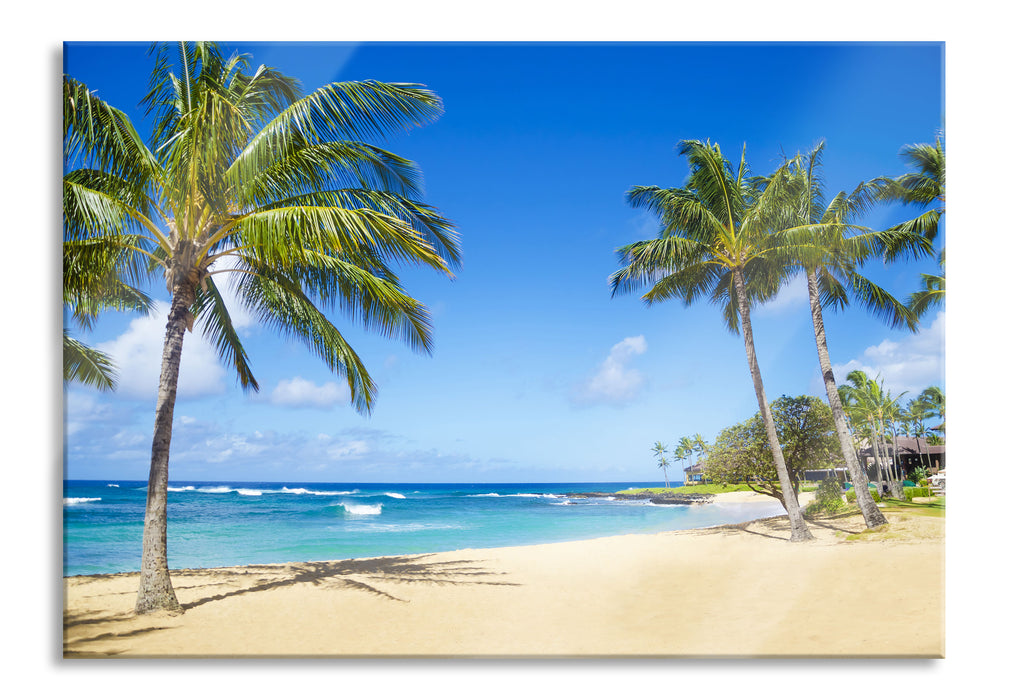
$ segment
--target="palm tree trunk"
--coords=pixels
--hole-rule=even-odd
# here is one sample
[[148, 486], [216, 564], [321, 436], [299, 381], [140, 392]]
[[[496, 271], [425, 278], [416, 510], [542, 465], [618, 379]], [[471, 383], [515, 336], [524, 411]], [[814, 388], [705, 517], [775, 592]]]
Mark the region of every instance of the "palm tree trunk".
[[796, 542], [813, 539], [800, 511], [800, 507], [788, 473], [765, 392], [757, 360], [751, 325], [749, 308], [742, 276], [738, 270], [734, 270], [732, 274], [739, 310], [747, 357], [755, 391], [771, 450], [783, 497], [783, 503], [787, 513], [791, 529], [790, 541]]
[[903, 483], [903, 477], [900, 470], [899, 463], [898, 450], [897, 433], [896, 426], [892, 424], [893, 450], [893, 460], [894, 482], [893, 490], [899, 500], [904, 500]]
[[183, 283], [175, 288], [166, 330], [156, 412], [145, 516], [140, 583], [135, 608], [137, 615], [159, 610], [182, 612], [171, 583], [167, 559], [167, 505], [168, 465], [173, 419], [184, 334], [189, 323], [193, 292], [191, 286]]
[[871, 437], [874, 460], [877, 472], [877, 490], [880, 497], [880, 502], [883, 503], [883, 483], [886, 478], [884, 471], [885, 466], [880, 456], [879, 442], [877, 428], [874, 418], [870, 418]]
[[879, 510], [868, 489], [868, 481], [859, 464], [834, 376], [828, 351], [815, 270], [807, 272], [807, 282], [815, 341], [824, 384], [829, 404], [833, 417], [842, 452], [855, 492], [856, 502], [863, 516], [867, 528], [877, 527], [888, 522]]

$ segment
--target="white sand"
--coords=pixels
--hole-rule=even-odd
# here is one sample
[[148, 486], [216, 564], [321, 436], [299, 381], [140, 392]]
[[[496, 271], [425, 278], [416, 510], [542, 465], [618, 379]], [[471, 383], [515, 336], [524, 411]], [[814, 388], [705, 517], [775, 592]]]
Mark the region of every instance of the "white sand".
[[[865, 530], [860, 516], [810, 523], [816, 539], [808, 543], [791, 543], [785, 517], [736, 526], [649, 535], [629, 535], [566, 543], [318, 563], [174, 572], [173, 583], [186, 614], [134, 616], [136, 574], [65, 579], [64, 655], [69, 656], [229, 656], [252, 655], [531, 656], [537, 655], [896, 656], [941, 657], [944, 653], [944, 519], [900, 515], [879, 533], [865, 533], [851, 542], [846, 537]], [[726, 494], [733, 499], [757, 496]]]

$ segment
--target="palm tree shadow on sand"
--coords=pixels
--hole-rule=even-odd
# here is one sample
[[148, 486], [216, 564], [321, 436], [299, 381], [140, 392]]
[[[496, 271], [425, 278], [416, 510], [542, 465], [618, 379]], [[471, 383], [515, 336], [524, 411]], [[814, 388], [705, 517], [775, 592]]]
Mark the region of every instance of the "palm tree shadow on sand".
[[[766, 518], [700, 529], [695, 531], [700, 534], [709, 535], [732, 533], [757, 536], [776, 540], [789, 541], [791, 530], [789, 522], [785, 516], [774, 516]], [[852, 524], [851, 512], [834, 515], [821, 515], [805, 518], [807, 524], [815, 530], [829, 530], [839, 534], [858, 534], [864, 529]]]
[[[225, 584], [235, 588], [183, 604], [183, 609], [188, 610], [204, 604], [240, 595], [277, 589], [305, 583], [331, 589], [347, 589], [363, 591], [387, 599], [400, 602], [410, 602], [382, 588], [382, 583], [402, 584], [453, 585], [483, 585], [516, 586], [521, 584], [492, 579], [505, 574], [477, 566], [473, 560], [425, 561], [430, 555], [382, 557], [366, 559], [243, 567], [239, 569], [220, 569], [221, 574], [230, 574]], [[175, 587], [181, 590], [186, 588], [185, 584]]]
[[[391, 601], [409, 604], [407, 600], [389, 590], [390, 585], [409, 584], [448, 586], [485, 585], [498, 586], [518, 586], [522, 584], [501, 580], [505, 573], [488, 569], [473, 560], [428, 561], [433, 555], [380, 557], [366, 559], [251, 566], [205, 570], [176, 570], [171, 573], [178, 583], [175, 588], [180, 591], [192, 590], [208, 593], [202, 597], [182, 603], [183, 610], [190, 610], [206, 604], [238, 596], [305, 584], [336, 590], [362, 591]], [[77, 615], [64, 614], [64, 656], [116, 656], [125, 650], [90, 651], [85, 645], [98, 641], [121, 640], [172, 628], [133, 613], [109, 614], [89, 610]], [[192, 581], [208, 574], [216, 576], [213, 582]], [[96, 626], [113, 623], [116, 629], [102, 631]], [[132, 590], [124, 595], [135, 595]]]

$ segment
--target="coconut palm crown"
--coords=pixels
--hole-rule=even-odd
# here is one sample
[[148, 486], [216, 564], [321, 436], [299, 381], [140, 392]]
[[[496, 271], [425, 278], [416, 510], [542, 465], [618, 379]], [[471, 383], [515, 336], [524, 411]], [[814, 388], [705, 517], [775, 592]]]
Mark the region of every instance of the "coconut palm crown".
[[[439, 98], [423, 85], [369, 81], [332, 83], [303, 96], [297, 81], [265, 65], [252, 69], [247, 56], [225, 56], [218, 44], [197, 42], [153, 47], [154, 67], [143, 105], [154, 124], [149, 146], [140, 139], [124, 114], [104, 107], [84, 85], [64, 76], [64, 156], [81, 174], [65, 187], [65, 245], [92, 245], [116, 252], [114, 270], [137, 270], [139, 259], [160, 273], [171, 296], [155, 420], [138, 610], [180, 609], [168, 578], [165, 509], [171, 427], [184, 333], [198, 328], [213, 344], [223, 362], [235, 370], [241, 388], [254, 392], [260, 388], [215, 276], [227, 273], [233, 281], [233, 293], [263, 326], [303, 343], [331, 369], [346, 378], [355, 410], [368, 414], [375, 403], [376, 388], [363, 363], [326, 313], [341, 312], [352, 321], [427, 353], [433, 348], [428, 310], [405, 292], [391, 264], [422, 266], [450, 276], [462, 256], [452, 225], [433, 208], [419, 201], [421, 177], [415, 164], [368, 142], [435, 120], [443, 109]], [[82, 145], [99, 141], [118, 145], [93, 156]]]

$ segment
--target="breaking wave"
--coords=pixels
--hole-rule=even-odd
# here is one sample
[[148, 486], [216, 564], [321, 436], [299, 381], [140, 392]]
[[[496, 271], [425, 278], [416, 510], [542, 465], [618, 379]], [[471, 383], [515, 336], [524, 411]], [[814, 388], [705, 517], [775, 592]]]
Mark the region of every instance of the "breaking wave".
[[382, 513], [382, 504], [373, 505], [341, 503], [340, 504], [348, 514], [359, 515], [377, 515]]
[[80, 497], [76, 498], [63, 498], [63, 505], [75, 505], [84, 503], [91, 502], [101, 501], [101, 498], [93, 497]]

